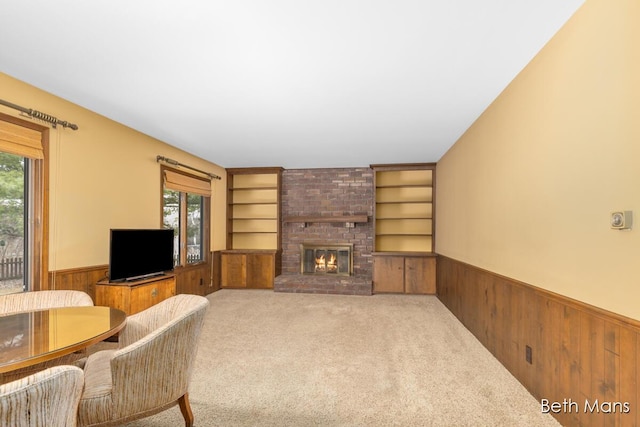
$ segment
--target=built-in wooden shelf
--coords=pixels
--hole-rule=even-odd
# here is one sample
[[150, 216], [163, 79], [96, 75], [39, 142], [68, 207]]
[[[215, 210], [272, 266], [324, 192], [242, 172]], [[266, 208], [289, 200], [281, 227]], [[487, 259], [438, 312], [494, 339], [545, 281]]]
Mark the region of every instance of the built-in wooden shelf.
[[281, 273], [281, 177], [283, 168], [278, 167], [255, 168], [227, 168], [227, 249], [220, 252], [221, 288], [273, 288], [274, 279]]
[[375, 233], [373, 257], [373, 292], [379, 293], [436, 294], [436, 255], [433, 251], [434, 241], [435, 164], [424, 164], [370, 165], [374, 171], [375, 200], [373, 221]]
[[230, 188], [230, 191], [243, 191], [264, 190], [278, 190], [278, 186], [253, 186], [249, 187], [235, 188]]
[[406, 232], [402, 233], [398, 232], [394, 233], [377, 233], [377, 236], [431, 236], [434, 234], [430, 233], [426, 233]]
[[227, 168], [227, 249], [258, 250], [281, 250], [280, 219], [281, 174], [283, 169], [279, 167], [269, 167], [265, 168]]
[[278, 202], [269, 202], [263, 201], [265, 202], [231, 202], [227, 204], [232, 205], [239, 205], [237, 206], [244, 205], [249, 205], [253, 206], [258, 205], [278, 205]]
[[433, 252], [434, 229], [435, 175], [435, 164], [416, 164], [371, 165], [374, 171], [375, 200], [373, 221], [375, 231], [374, 248], [376, 252]]

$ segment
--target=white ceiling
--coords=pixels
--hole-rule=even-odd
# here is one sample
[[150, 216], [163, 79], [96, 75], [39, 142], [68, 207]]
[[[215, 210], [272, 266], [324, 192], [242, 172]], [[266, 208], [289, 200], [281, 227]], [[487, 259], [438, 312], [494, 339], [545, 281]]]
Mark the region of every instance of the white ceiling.
[[[287, 168], [352, 167], [380, 163], [432, 162], [437, 161], [567, 20], [584, 0], [225, 0], [91, 0], [0, 0], [0, 71], [94, 111], [224, 167], [281, 166]], [[21, 99], [5, 99], [19, 105]]]

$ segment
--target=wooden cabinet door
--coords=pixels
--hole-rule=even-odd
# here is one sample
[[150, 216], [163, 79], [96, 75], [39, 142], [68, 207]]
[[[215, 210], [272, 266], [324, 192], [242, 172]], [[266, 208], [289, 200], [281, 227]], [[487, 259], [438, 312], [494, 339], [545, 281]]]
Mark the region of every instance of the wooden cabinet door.
[[404, 258], [396, 256], [374, 256], [373, 261], [373, 292], [387, 292], [400, 293], [404, 292]]
[[129, 286], [123, 285], [112, 285], [107, 283], [103, 284], [97, 284], [95, 290], [95, 305], [100, 306], [106, 306], [119, 309], [123, 311], [128, 315], [130, 315], [130, 306], [131, 290]]
[[436, 294], [435, 279], [435, 270], [436, 259], [433, 257], [407, 257], [404, 259], [405, 277], [405, 293], [410, 294]]
[[177, 292], [181, 294], [191, 294], [204, 296], [206, 293], [206, 289], [209, 285], [209, 264], [205, 264], [200, 266], [189, 266], [179, 273], [176, 274]]
[[275, 274], [274, 269], [274, 254], [265, 254], [251, 253], [247, 255], [246, 272], [246, 286], [250, 288], [269, 289], [273, 288]]
[[246, 254], [222, 254], [221, 259], [221, 287], [230, 287], [235, 288], [242, 287], [246, 287], [247, 282], [246, 269]]
[[131, 288], [130, 307], [130, 312], [126, 314], [134, 314], [144, 310], [174, 295], [175, 295], [175, 278], [170, 278], [172, 279], [161, 280], [143, 285], [137, 286]]

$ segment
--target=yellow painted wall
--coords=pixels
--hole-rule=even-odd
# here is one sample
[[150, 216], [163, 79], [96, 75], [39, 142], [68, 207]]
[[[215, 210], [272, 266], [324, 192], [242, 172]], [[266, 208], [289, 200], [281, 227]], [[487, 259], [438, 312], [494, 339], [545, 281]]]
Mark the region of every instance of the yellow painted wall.
[[[640, 319], [640, 136], [640, 3], [633, 0], [587, 0], [562, 29], [488, 108], [438, 163], [437, 253], [636, 319]], [[609, 226], [610, 212], [616, 210], [634, 210], [636, 227], [630, 231], [613, 231]]]
[[[211, 246], [213, 250], [225, 249], [226, 172], [219, 166], [192, 155], [11, 77], [0, 72], [0, 97], [6, 101], [43, 112], [79, 125], [79, 131], [59, 127], [50, 132], [50, 251], [49, 270], [55, 270], [108, 264], [109, 228], [156, 228], [161, 226], [161, 187], [160, 164], [156, 162], [156, 155], [166, 156], [188, 165], [220, 175], [224, 180], [213, 180]], [[16, 116], [21, 113], [0, 105], [0, 112]]]

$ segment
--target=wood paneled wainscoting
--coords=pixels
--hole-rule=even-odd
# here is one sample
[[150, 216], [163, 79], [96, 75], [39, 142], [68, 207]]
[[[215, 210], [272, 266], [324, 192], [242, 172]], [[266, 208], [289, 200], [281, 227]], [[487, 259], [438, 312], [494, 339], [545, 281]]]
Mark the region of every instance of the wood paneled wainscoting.
[[[201, 263], [175, 269], [174, 273], [176, 277], [176, 293], [203, 295], [212, 293], [220, 288], [219, 273], [219, 262], [220, 256], [218, 252], [212, 252], [207, 263]], [[97, 282], [107, 277], [108, 265], [93, 266], [74, 268], [49, 272], [48, 283], [50, 289], [67, 290], [80, 290], [86, 292], [95, 302], [95, 286]]]
[[[542, 403], [546, 398], [550, 410], [552, 402], [558, 402], [554, 415], [559, 422], [568, 426], [640, 426], [640, 322], [577, 301], [440, 255], [437, 267], [437, 291], [439, 299], [518, 380]], [[526, 359], [529, 352], [530, 362]]]
[[97, 282], [107, 277], [108, 265], [99, 265], [97, 266], [82, 267], [53, 271], [49, 272], [48, 283], [48, 289], [53, 290], [77, 290], [87, 292], [95, 302], [95, 286]]

